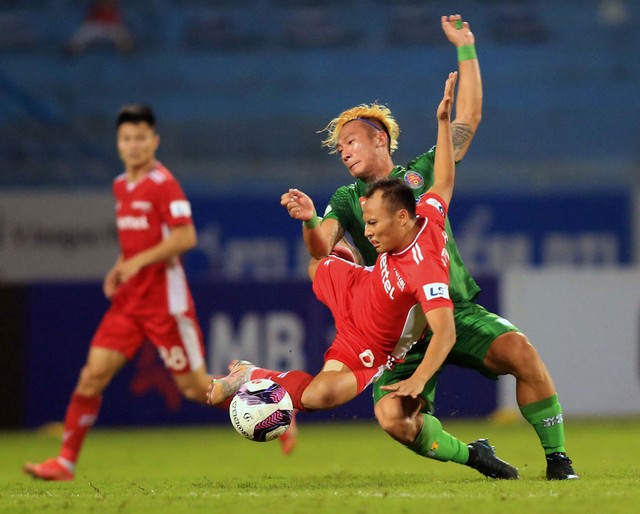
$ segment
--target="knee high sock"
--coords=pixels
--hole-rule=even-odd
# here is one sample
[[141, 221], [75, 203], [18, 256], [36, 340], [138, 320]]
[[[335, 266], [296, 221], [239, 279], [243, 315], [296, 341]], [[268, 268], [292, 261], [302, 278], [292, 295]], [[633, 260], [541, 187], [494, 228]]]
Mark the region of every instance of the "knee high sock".
[[298, 370], [293, 370], [285, 372], [260, 368], [255, 368], [251, 374], [251, 379], [267, 378], [284, 387], [289, 394], [292, 400], [294, 408], [300, 410], [304, 411], [301, 400], [302, 394], [314, 377], [306, 372]]
[[84, 438], [96, 421], [102, 401], [102, 396], [90, 397], [84, 396], [74, 392], [71, 397], [65, 416], [63, 442], [59, 457], [65, 461], [65, 463], [73, 467], [77, 460], [83, 444]]
[[469, 458], [469, 450], [467, 444], [456, 438], [443, 430], [440, 421], [436, 418], [427, 414], [423, 414], [424, 421], [422, 429], [413, 443], [407, 446], [411, 450], [419, 455], [429, 458], [444, 462], [451, 461], [462, 464], [466, 464]]
[[542, 446], [546, 454], [565, 451], [564, 445], [565, 441], [562, 408], [558, 400], [557, 393], [549, 398], [520, 407], [521, 412], [524, 417], [533, 427], [538, 435]]

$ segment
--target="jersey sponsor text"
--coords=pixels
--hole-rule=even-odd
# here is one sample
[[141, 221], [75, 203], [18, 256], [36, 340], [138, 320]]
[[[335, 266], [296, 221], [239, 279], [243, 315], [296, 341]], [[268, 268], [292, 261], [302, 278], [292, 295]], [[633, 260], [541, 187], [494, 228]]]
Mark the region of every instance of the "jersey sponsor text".
[[393, 296], [395, 289], [391, 284], [389, 277], [388, 261], [388, 257], [386, 253], [385, 253], [380, 256], [380, 266], [381, 278], [383, 285], [385, 291], [389, 297], [393, 300], [395, 296]]
[[117, 226], [119, 230], [147, 230], [151, 227], [145, 214], [140, 216], [120, 216], [116, 218]]

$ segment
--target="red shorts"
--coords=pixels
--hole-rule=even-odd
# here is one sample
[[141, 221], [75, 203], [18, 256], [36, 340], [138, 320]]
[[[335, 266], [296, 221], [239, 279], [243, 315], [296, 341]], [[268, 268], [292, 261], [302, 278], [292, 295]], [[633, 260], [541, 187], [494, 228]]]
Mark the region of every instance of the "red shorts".
[[202, 334], [195, 315], [192, 311], [175, 315], [158, 315], [134, 316], [123, 312], [118, 308], [112, 305], [105, 314], [91, 342], [91, 347], [102, 347], [120, 352], [128, 359], [133, 358], [145, 341], [149, 340], [156, 348], [166, 367], [174, 374], [186, 373], [201, 368], [204, 363], [204, 348]]
[[388, 355], [371, 342], [365, 340], [353, 322], [352, 311], [353, 290], [358, 287], [361, 280], [368, 271], [345, 260], [331, 256], [322, 260], [317, 268], [313, 283], [313, 289], [318, 299], [330, 309], [334, 318], [336, 329], [336, 337], [324, 356], [325, 362], [331, 359], [339, 361], [348, 367], [356, 377], [359, 394], [386, 369]]

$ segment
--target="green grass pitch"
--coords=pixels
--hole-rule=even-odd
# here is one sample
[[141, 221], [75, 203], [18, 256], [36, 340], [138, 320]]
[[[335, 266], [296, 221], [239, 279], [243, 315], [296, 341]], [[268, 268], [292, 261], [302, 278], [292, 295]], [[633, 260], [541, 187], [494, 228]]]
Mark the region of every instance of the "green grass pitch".
[[391, 440], [374, 422], [349, 422], [313, 423], [313, 415], [303, 416], [298, 446], [291, 456], [281, 456], [279, 442], [253, 443], [236, 434], [230, 426], [139, 429], [95, 429], [89, 436], [74, 482], [54, 483], [35, 481], [20, 472], [24, 460], [39, 460], [57, 453], [58, 437], [33, 431], [0, 431], [0, 513], [204, 513], [254, 513], [277, 514], [300, 513], [475, 513], [631, 513], [640, 512], [640, 418], [605, 420], [567, 420], [567, 449], [582, 480], [566, 482], [549, 482], [544, 479], [544, 458], [532, 428], [523, 424], [500, 425], [484, 421], [444, 421], [445, 429], [467, 441], [488, 436], [501, 456], [520, 468], [520, 481], [493, 481], [468, 468], [450, 463], [440, 463], [421, 458]]

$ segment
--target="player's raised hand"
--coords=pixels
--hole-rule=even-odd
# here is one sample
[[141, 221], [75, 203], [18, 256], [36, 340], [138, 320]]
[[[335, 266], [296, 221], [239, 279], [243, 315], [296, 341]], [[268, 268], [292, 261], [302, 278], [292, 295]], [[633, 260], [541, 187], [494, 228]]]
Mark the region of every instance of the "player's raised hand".
[[315, 212], [315, 208], [313, 202], [310, 197], [303, 192], [297, 189], [290, 189], [281, 196], [281, 205], [285, 207], [292, 218], [303, 221], [308, 221], [312, 219]]
[[450, 119], [452, 110], [455, 86], [457, 80], [458, 72], [450, 72], [444, 86], [444, 90], [443, 97], [437, 109], [437, 119], [444, 120]]
[[463, 22], [461, 15], [456, 14], [454, 15], [444, 16], [441, 18], [443, 31], [450, 42], [457, 47], [468, 45], [475, 45], [475, 38], [471, 30], [468, 22]]

